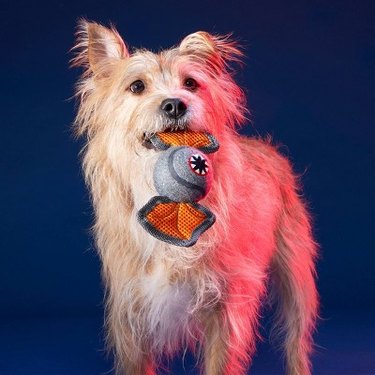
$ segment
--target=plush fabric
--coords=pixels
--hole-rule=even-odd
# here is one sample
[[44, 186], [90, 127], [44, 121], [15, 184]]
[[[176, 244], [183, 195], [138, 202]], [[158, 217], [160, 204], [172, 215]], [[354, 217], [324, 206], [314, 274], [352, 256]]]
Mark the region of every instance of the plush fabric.
[[177, 131], [175, 132], [157, 133], [149, 139], [155, 148], [162, 151], [160, 156], [155, 165], [153, 176], [155, 188], [159, 195], [152, 198], [138, 213], [138, 221], [151, 235], [161, 240], [177, 246], [189, 247], [195, 244], [201, 234], [214, 224], [216, 216], [207, 208], [195, 202], [202, 199], [208, 192], [210, 187], [212, 174], [208, 159], [203, 153], [215, 152], [219, 146], [218, 142], [211, 134], [188, 131]]

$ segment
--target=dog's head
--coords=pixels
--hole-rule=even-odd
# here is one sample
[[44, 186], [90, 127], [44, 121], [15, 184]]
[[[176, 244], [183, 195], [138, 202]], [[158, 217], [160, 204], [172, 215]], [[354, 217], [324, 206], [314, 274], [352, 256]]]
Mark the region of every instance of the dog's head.
[[216, 135], [227, 129], [243, 122], [245, 110], [243, 93], [233, 80], [230, 73], [229, 64], [233, 61], [238, 61], [242, 54], [234, 42], [227, 37], [214, 36], [204, 32], [199, 32], [189, 35], [176, 47], [156, 53], [145, 50], [130, 51], [118, 33], [114, 28], [108, 29], [96, 23], [84, 21], [80, 22], [77, 34], [76, 55], [72, 62], [74, 66], [83, 66], [85, 70], [78, 85], [77, 94], [81, 102], [76, 122], [78, 135], [87, 133], [90, 138], [100, 133], [123, 139], [129, 146], [137, 150], [144, 144], [150, 134], [160, 131], [188, 128], [194, 130], [207, 130]]

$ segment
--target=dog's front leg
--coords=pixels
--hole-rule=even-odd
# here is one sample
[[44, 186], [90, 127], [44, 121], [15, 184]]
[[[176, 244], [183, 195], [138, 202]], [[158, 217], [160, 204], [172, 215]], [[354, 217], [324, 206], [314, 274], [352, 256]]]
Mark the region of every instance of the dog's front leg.
[[258, 320], [259, 297], [262, 295], [263, 289], [261, 286], [255, 294], [253, 294], [256, 289], [255, 284], [251, 296], [239, 295], [240, 290], [233, 290], [234, 293], [228, 301], [222, 306], [205, 319], [204, 363], [205, 375], [245, 375], [251, 360], [251, 356], [255, 349], [257, 324]]
[[121, 372], [122, 373], [118, 372], [119, 375], [155, 375], [156, 373], [154, 368], [152, 365], [148, 364], [147, 360], [142, 360], [138, 363], [135, 363], [131, 361], [127, 361], [125, 358], [124, 363], [124, 367], [125, 373]]
[[114, 353], [115, 365], [115, 371], [116, 375], [155, 375], [155, 366], [152, 357], [149, 353], [149, 349], [140, 340], [136, 340], [136, 336], [129, 325], [127, 320], [121, 310], [114, 304], [108, 307], [107, 314], [107, 325], [108, 335], [107, 340]]
[[[119, 353], [119, 348], [117, 348], [116, 375], [156, 375], [155, 367], [152, 360], [147, 354], [143, 353], [139, 353], [139, 348], [134, 347], [133, 353], [126, 353], [122, 352], [122, 354]], [[129, 347], [126, 349], [129, 350]]]
[[210, 318], [206, 328], [204, 348], [204, 363], [205, 375], [244, 375], [249, 361], [249, 347], [251, 347], [255, 338], [252, 331], [250, 335], [247, 331], [244, 338], [239, 338], [232, 332], [227, 320], [215, 315]]
[[230, 336], [227, 327], [223, 327], [222, 316], [222, 312], [218, 311], [206, 319], [204, 350], [204, 361], [205, 375], [225, 375], [225, 366], [227, 362], [229, 338]]

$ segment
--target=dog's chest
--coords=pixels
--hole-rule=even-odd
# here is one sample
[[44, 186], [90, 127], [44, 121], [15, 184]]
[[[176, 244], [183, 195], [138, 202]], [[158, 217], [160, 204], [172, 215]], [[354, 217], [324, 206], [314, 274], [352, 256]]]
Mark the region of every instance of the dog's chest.
[[166, 348], [172, 350], [184, 337], [186, 331], [191, 322], [191, 313], [193, 302], [193, 294], [191, 285], [188, 281], [184, 282], [171, 280], [167, 269], [161, 264], [154, 267], [142, 280], [142, 293], [144, 297], [145, 311], [147, 311], [145, 318], [149, 333], [153, 338], [155, 349], [161, 349]]

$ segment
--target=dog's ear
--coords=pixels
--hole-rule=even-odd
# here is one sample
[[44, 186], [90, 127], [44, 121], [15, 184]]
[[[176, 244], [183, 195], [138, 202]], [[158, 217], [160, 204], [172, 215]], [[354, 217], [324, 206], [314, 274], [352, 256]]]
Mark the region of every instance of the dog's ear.
[[189, 35], [183, 39], [179, 46], [180, 53], [186, 55], [191, 55], [199, 60], [208, 64], [217, 71], [228, 69], [231, 62], [241, 62], [241, 58], [243, 54], [236, 42], [231, 39], [231, 34], [222, 36], [218, 35], [213, 35], [202, 31], [200, 31]]
[[71, 63], [72, 66], [83, 66], [88, 74], [92, 73], [98, 76], [106, 76], [110, 73], [112, 65], [120, 60], [129, 58], [129, 52], [126, 45], [117, 31], [114, 27], [107, 28], [97, 23], [87, 21], [83, 19], [78, 22], [78, 26], [76, 36], [76, 43], [72, 50], [77, 52]]

